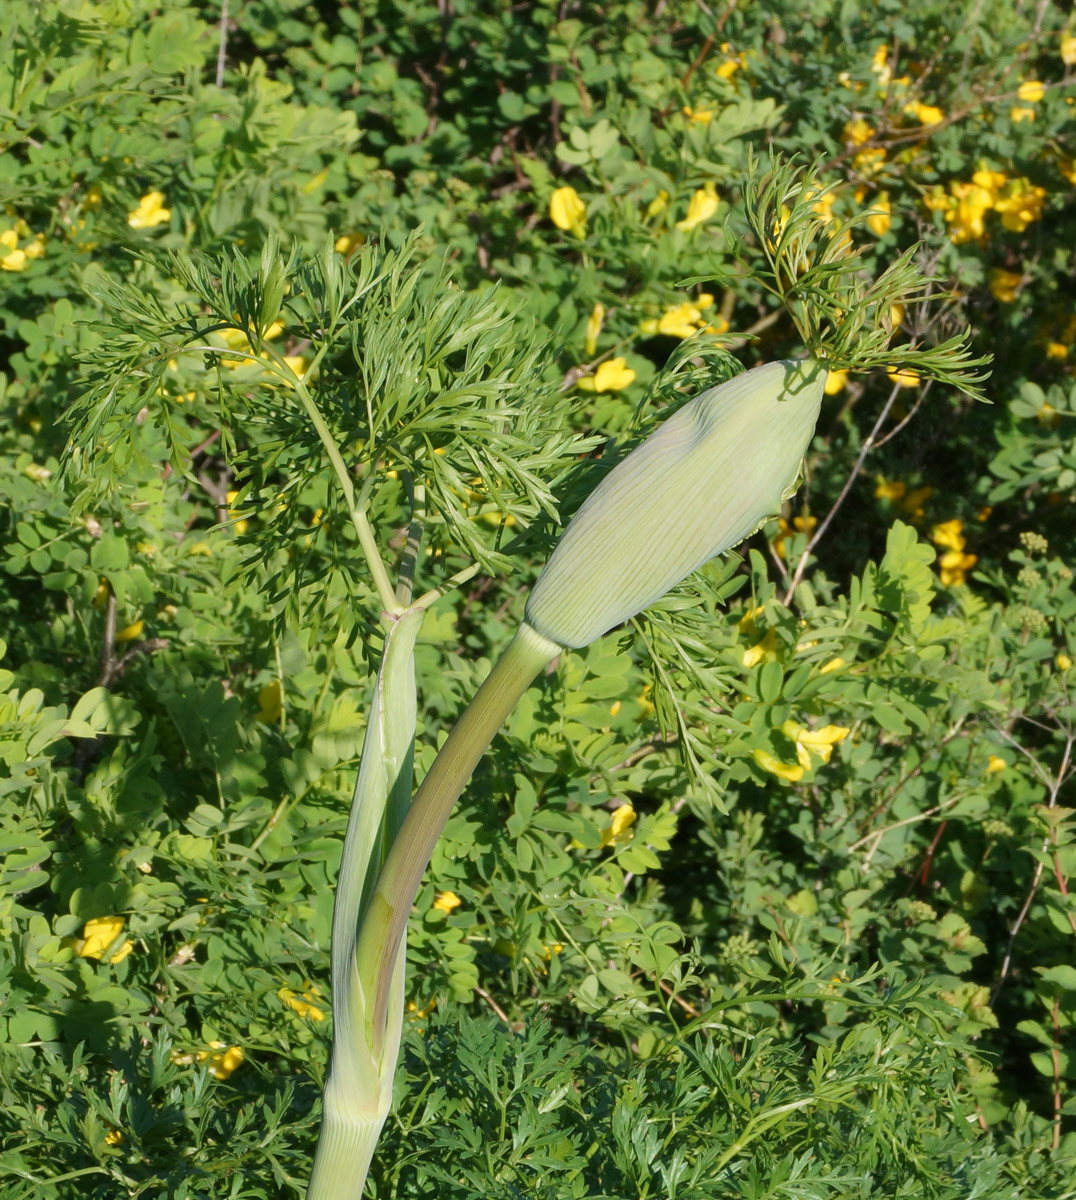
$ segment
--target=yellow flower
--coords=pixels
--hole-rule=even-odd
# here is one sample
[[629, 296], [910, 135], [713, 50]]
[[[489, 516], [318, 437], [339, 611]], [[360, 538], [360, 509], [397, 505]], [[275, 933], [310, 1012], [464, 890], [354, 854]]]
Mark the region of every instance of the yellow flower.
[[837, 198], [837, 193], [833, 188], [829, 188], [816, 197], [812, 206], [812, 212], [828, 223], [834, 219], [833, 206]]
[[335, 243], [335, 250], [340, 253], [349, 256], [357, 249], [366, 243], [366, 235], [358, 232], [354, 232], [339, 236]]
[[636, 372], [625, 365], [625, 358], [617, 357], [600, 364], [592, 376], [584, 376], [577, 381], [577, 385], [580, 389], [599, 393], [622, 390], [631, 384], [636, 378]]
[[929, 486], [923, 486], [907, 493], [901, 503], [901, 507], [915, 519], [921, 518], [923, 514], [923, 503], [933, 494], [933, 488]]
[[866, 225], [871, 232], [880, 237], [889, 231], [891, 224], [891, 207], [888, 194], [883, 191], [873, 206], [873, 211], [866, 221]]
[[976, 187], [984, 189], [989, 195], [989, 202], [993, 204], [1001, 190], [1008, 181], [1008, 177], [1005, 172], [985, 168], [981, 168], [972, 174], [972, 182]]
[[600, 303], [595, 303], [587, 322], [585, 330], [585, 341], [584, 345], [586, 356], [591, 357], [596, 353], [597, 341], [601, 331], [605, 314], [605, 307]]
[[884, 91], [891, 78], [892, 72], [889, 62], [889, 44], [881, 44], [876, 49], [872, 57], [871, 71], [878, 76], [879, 90]]
[[931, 529], [931, 539], [935, 545], [955, 551], [962, 551], [967, 543], [963, 535], [963, 522], [958, 518], [954, 518], [946, 522], [937, 524]]
[[302, 1018], [308, 1018], [316, 1022], [325, 1021], [325, 1012], [313, 1001], [320, 1000], [320, 991], [315, 985], [307, 984], [301, 997], [286, 987], [278, 989], [278, 996], [286, 1006], [294, 1011]]
[[991, 269], [989, 280], [989, 291], [1001, 302], [1009, 303], [1014, 302], [1023, 279], [1022, 273], [1008, 271], [1000, 268]]
[[995, 755], [989, 755], [986, 769], [986, 773], [994, 773], [1005, 770], [1009, 764], [1002, 758]]
[[995, 201], [994, 207], [1002, 216], [1002, 223], [1005, 228], [1015, 232], [1023, 232], [1031, 222], [1041, 217], [1046, 192], [1043, 187], [1033, 185], [1025, 177], [1011, 181], [1004, 194]]
[[722, 43], [720, 49], [725, 56], [723, 60], [715, 69], [715, 74], [719, 79], [730, 80], [734, 74], [744, 66], [744, 58], [743, 54], [731, 55], [729, 43]]
[[283, 355], [283, 360], [299, 381], [303, 381], [307, 369], [309, 365], [309, 361], [305, 356], [299, 355]]
[[461, 899], [452, 891], [438, 892], [432, 907], [434, 910], [439, 911], [447, 915], [462, 904]]
[[1010, 109], [1009, 117], [1015, 125], [1027, 121], [1033, 121], [1035, 118], [1035, 109], [1021, 106], [1015, 106]]
[[855, 147], [861, 145], [867, 141], [874, 135], [875, 131], [863, 118], [859, 117], [845, 124], [842, 134], [842, 141]]
[[762, 661], [775, 661], [777, 657], [777, 637], [775, 629], [768, 629], [759, 642], [745, 650], [742, 657], [743, 666], [748, 669], [752, 669]]
[[586, 230], [586, 205], [573, 187], [563, 186], [554, 191], [550, 200], [549, 211], [550, 218], [556, 227], [571, 233], [578, 238], [584, 238]]
[[656, 198], [649, 203], [646, 213], [647, 218], [651, 219], [657, 216], [667, 208], [669, 199], [669, 193], [662, 188], [658, 193]]
[[1058, 167], [1063, 176], [1072, 183], [1076, 185], [1076, 158], [1069, 158], [1058, 160]]
[[115, 634], [115, 642], [122, 643], [135, 640], [141, 636], [144, 628], [144, 621], [141, 619], [124, 627]]
[[675, 224], [677, 229], [686, 232], [690, 231], [711, 218], [716, 213], [719, 203], [714, 183], [705, 183], [703, 188], [695, 191], [691, 199], [686, 217]]
[[783, 518], [778, 518], [779, 531], [773, 542], [774, 551], [779, 557], [784, 558], [786, 553], [785, 548], [785, 541], [796, 532], [806, 533], [809, 537], [811, 532], [817, 525], [817, 518], [810, 516], [796, 516], [791, 525]]
[[795, 745], [798, 764], [805, 770], [810, 770], [813, 764], [812, 754], [819, 758], [822, 763], [829, 763], [832, 754], [833, 747], [850, 734], [850, 728], [833, 725], [828, 725], [816, 730], [812, 730], [789, 719], [782, 726], [782, 731]]
[[697, 123], [706, 124], [710, 122], [715, 114], [714, 110], [706, 108], [693, 108], [685, 105], [682, 110], [685, 116], [693, 123]]
[[819, 668], [819, 674], [827, 674], [840, 669], [846, 665], [846, 660], [839, 656], [831, 659]]
[[875, 490], [875, 498], [895, 502], [900, 501], [906, 493], [907, 485], [902, 481], [888, 481], [880, 477]]
[[738, 623], [738, 627], [739, 631], [747, 633], [753, 633], [755, 629], [755, 621], [764, 611], [764, 605], [758, 605], [748, 610], [740, 619]]
[[111, 1128], [105, 1136], [106, 1145], [118, 1145], [123, 1143], [124, 1139], [124, 1135], [121, 1131]]
[[1060, 55], [1063, 62], [1067, 65], [1072, 65], [1076, 64], [1076, 36], [1072, 35], [1067, 35], [1061, 38], [1060, 49]]
[[1066, 654], [1062, 652], [1057, 655], [1055, 659], [1055, 664], [1060, 671], [1068, 671], [1072, 665], [1072, 659]]
[[860, 173], [868, 178], [878, 174], [886, 160], [887, 152], [883, 147], [867, 147], [854, 155], [852, 162], [855, 169]]
[[897, 386], [903, 388], [913, 388], [919, 386], [921, 381], [919, 375], [914, 371], [906, 368], [901, 370], [888, 371], [886, 376]]
[[148, 193], [142, 197], [135, 209], [130, 211], [128, 215], [128, 223], [130, 227], [137, 229], [149, 229], [169, 221], [171, 216], [171, 210], [163, 206], [164, 196], [162, 192], [154, 190]]
[[906, 105], [903, 110], [905, 114], [911, 116], [923, 126], [931, 126], [941, 123], [944, 119], [944, 111], [935, 106], [924, 104], [918, 101], [913, 101]]
[[1041, 81], [1035, 80], [1022, 82], [1017, 91], [1018, 98], [1022, 101], [1033, 103], [1041, 101], [1045, 93], [1045, 86]]
[[835, 395], [842, 391], [847, 384], [849, 372], [846, 368], [839, 370], [830, 370], [827, 375], [826, 381], [824, 387], [824, 391], [826, 395]]
[[753, 752], [753, 757], [756, 763], [764, 770], [790, 782], [795, 782], [801, 779], [804, 773], [804, 768], [799, 765], [786, 764], [769, 752], [761, 748], [756, 748]]
[[9, 229], [0, 233], [0, 269], [11, 271], [20, 271], [24, 269], [27, 259], [26, 253], [18, 248], [18, 238], [15, 229]]
[[1040, 407], [1037, 411], [1036, 416], [1040, 424], [1048, 428], [1056, 428], [1060, 422], [1060, 415], [1052, 404], [1046, 401]]
[[209, 1060], [208, 1072], [219, 1080], [226, 1080], [241, 1064], [244, 1060], [244, 1053], [240, 1047], [236, 1046], [227, 1047], [223, 1042], [215, 1041], [209, 1044], [217, 1052], [202, 1051], [197, 1054], [197, 1061]]
[[703, 319], [700, 309], [696, 305], [685, 302], [667, 309], [660, 318], [647, 320], [640, 323], [640, 332], [647, 334], [655, 334], [660, 333], [685, 339], [692, 336], [702, 327]]
[[975, 183], [956, 181], [950, 187], [956, 203], [946, 211], [946, 219], [953, 227], [950, 235], [953, 242], [957, 244], [983, 237], [985, 232], [983, 221], [985, 214], [995, 204], [995, 195], [990, 189]]
[[964, 553], [960, 550], [951, 550], [941, 556], [939, 563], [939, 575], [942, 585], [948, 587], [958, 587], [965, 583], [966, 572], [977, 563], [977, 556]]
[[279, 679], [274, 679], [260, 689], [258, 695], [259, 710], [256, 719], [263, 723], [271, 725], [278, 722], [282, 712], [283, 689]]
[[[241, 534], [245, 532], [249, 526], [249, 520], [241, 518], [233, 520], [233, 528], [237, 534]], [[226, 494], [226, 503], [230, 506], [235, 500], [240, 493], [236, 490], [229, 490]], [[229, 507], [228, 512], [228, 518], [234, 518], [240, 517], [238, 513]]]
[[601, 832], [601, 844], [602, 848], [619, 845], [631, 840], [634, 834], [631, 828], [635, 821], [637, 815], [633, 807], [629, 802], [621, 805], [613, 812], [610, 822]]
[[1046, 344], [1046, 354], [1048, 358], [1059, 360], [1063, 360], [1068, 357], [1069, 347], [1063, 343], [1051, 341]]
[[[102, 959], [105, 953], [124, 930], [124, 918], [117, 916], [90, 919], [84, 925], [82, 941], [76, 942], [77, 953], [82, 957]], [[110, 956], [109, 962], [118, 963], [128, 956], [133, 949], [133, 942], [128, 939]]]

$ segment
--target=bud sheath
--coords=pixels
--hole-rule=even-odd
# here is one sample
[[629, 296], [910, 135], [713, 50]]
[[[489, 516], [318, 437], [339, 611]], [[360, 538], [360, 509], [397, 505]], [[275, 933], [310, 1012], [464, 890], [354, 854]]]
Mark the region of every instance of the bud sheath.
[[610, 471], [573, 517], [530, 594], [524, 620], [543, 637], [564, 647], [583, 647], [652, 604], [708, 560], [746, 538], [777, 510], [795, 481], [818, 416], [827, 370], [822, 364], [809, 360], [768, 363], [738, 376], [688, 402]]

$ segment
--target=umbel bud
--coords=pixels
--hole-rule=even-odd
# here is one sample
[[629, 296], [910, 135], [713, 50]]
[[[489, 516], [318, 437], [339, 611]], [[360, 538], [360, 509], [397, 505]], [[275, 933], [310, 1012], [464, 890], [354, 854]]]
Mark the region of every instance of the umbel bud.
[[682, 407], [610, 471], [573, 517], [531, 592], [524, 619], [541, 636], [564, 647], [581, 648], [646, 608], [708, 560], [747, 538], [778, 509], [795, 484], [818, 417], [827, 371], [823, 364], [810, 360], [777, 362], [759, 366], [705, 392]]

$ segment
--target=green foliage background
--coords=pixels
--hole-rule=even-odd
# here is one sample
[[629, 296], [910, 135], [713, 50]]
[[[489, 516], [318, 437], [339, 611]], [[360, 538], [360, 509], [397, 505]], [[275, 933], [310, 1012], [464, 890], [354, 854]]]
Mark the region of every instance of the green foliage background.
[[[746, 365], [802, 351], [794, 324], [767, 291], [742, 200], [749, 155], [769, 147], [818, 163], [838, 221], [873, 208], [887, 217], [852, 234], [876, 276], [910, 244], [949, 300], [896, 315], [897, 340], [937, 343], [970, 324], [975, 351], [995, 355], [985, 406], [941, 385], [896, 388], [880, 369], [827, 397], [802, 488], [778, 521], [625, 629], [563, 657], [516, 711], [444, 832], [410, 925], [406, 1059], [370, 1186], [376, 1197], [1053, 1197], [1076, 1195], [1076, 935], [1074, 803], [1076, 363], [1076, 28], [1062, 5], [851, 4], [554, 3], [231, 1], [221, 56], [220, 6], [187, 2], [10, 2], [0, 20], [0, 524], [0, 1026], [0, 1168], [4, 1197], [297, 1197], [310, 1166], [329, 1040], [328, 943], [336, 866], [380, 643], [378, 601], [295, 380], [301, 372], [395, 571], [413, 517], [424, 519], [416, 588], [460, 581], [429, 613], [418, 648], [419, 772], [511, 633], [556, 530], [595, 482], [599, 448], [635, 441], [671, 402], [717, 380], [731, 348]], [[850, 732], [794, 780], [763, 765], [797, 763], [796, 728], [830, 725]], [[568, 185], [587, 206], [582, 237], [551, 223], [550, 198]], [[615, 357], [636, 375], [624, 389], [584, 391], [576, 384]], [[116, 917], [116, 938], [86, 956], [86, 922]], [[663, 315], [694, 304], [690, 340], [660, 332]], [[677, 227], [710, 184], [719, 203], [694, 229]], [[167, 216], [142, 229], [129, 220], [153, 191]], [[631, 804], [631, 830], [611, 839], [611, 812]], [[606, 310], [593, 352], [585, 328], [596, 303]], [[245, 1057], [231, 1072], [211, 1056], [233, 1046]]]

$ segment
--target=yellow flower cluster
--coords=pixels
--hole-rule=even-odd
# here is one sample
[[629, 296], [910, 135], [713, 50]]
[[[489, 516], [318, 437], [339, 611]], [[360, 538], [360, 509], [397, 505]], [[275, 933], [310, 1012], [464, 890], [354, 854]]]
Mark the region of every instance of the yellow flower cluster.
[[639, 327], [641, 334], [663, 334], [684, 339], [689, 338], [699, 331], [715, 334], [725, 333], [730, 326], [723, 316], [718, 315], [711, 319], [704, 317], [703, 312], [714, 305], [714, 297], [708, 293], [702, 293], [693, 302], [686, 302], [667, 308], [660, 318], [644, 320]]
[[720, 51], [724, 57], [715, 69], [715, 74], [719, 79], [730, 80], [738, 71], [746, 66], [746, 61], [743, 53], [732, 55], [729, 43], [725, 42], [720, 45]]
[[[90, 919], [85, 923], [82, 938], [75, 941], [74, 948], [80, 957], [103, 959], [105, 954], [123, 932], [125, 921], [120, 915]], [[108, 961], [113, 964], [121, 962], [133, 951], [134, 943], [128, 938], [109, 957]]]
[[1036, 113], [1035, 109], [1025, 105], [1039, 103], [1045, 95], [1045, 86], [1040, 80], [1029, 80], [1020, 84], [1017, 93], [1018, 99], [1026, 103], [1011, 108], [1009, 115], [1014, 124], [1018, 124], [1024, 121], [1034, 121]]
[[144, 195], [136, 207], [128, 213], [128, 225], [135, 229], [151, 229], [170, 220], [171, 216], [171, 210], [164, 206], [164, 196], [162, 192], [154, 190]]
[[898, 480], [889, 481], [880, 476], [874, 494], [876, 499], [881, 499], [897, 505], [914, 519], [920, 519], [924, 513], [923, 505], [931, 496], [934, 490], [929, 485], [909, 490], [906, 483]]
[[939, 124], [944, 120], [944, 112], [939, 108], [935, 106], [924, 104], [917, 100], [905, 105], [903, 110], [904, 114], [911, 117], [920, 124], [927, 127]]
[[948, 521], [935, 525], [931, 531], [931, 540], [946, 551], [939, 559], [939, 575], [942, 584], [947, 587], [956, 587], [964, 584], [967, 571], [977, 563], [977, 556], [965, 553], [966, 540], [963, 533], [963, 524], [960, 519], [954, 518]]
[[778, 519], [779, 531], [772, 544], [775, 553], [784, 560], [786, 556], [785, 542], [797, 533], [805, 533], [809, 536], [817, 524], [817, 518], [809, 516], [796, 516], [791, 524], [783, 517]]
[[209, 1061], [208, 1071], [215, 1078], [222, 1081], [228, 1079], [233, 1072], [241, 1065], [245, 1057], [243, 1050], [237, 1046], [227, 1046], [225, 1042], [214, 1041], [210, 1043], [211, 1051], [198, 1051], [193, 1057], [199, 1062]]
[[284, 1004], [298, 1014], [302, 1018], [308, 1018], [316, 1022], [324, 1021], [325, 1013], [318, 1004], [322, 1003], [320, 990], [314, 984], [306, 983], [301, 997], [286, 987], [281, 987], [278, 991], [278, 996]]
[[823, 764], [829, 763], [835, 745], [842, 741], [850, 732], [850, 728], [830, 724], [815, 730], [788, 719], [781, 727], [781, 732], [793, 743], [797, 760], [795, 764], [786, 763], [765, 749], [756, 748], [753, 753], [754, 760], [762, 769], [789, 782], [796, 782], [814, 766], [815, 757]]
[[[23, 271], [29, 261], [42, 257], [45, 252], [45, 238], [43, 234], [32, 235], [29, 227], [24, 220], [18, 219], [12, 226], [0, 232], [0, 270], [15, 272]], [[22, 238], [23, 244], [19, 245]]]
[[974, 172], [970, 181], [951, 181], [948, 195], [940, 186], [926, 196], [925, 203], [929, 209], [942, 211], [950, 227], [950, 238], [956, 244], [983, 239], [985, 235], [984, 218], [989, 211], [1000, 213], [1002, 226], [1012, 232], [1023, 232], [1029, 224], [1041, 217], [1047, 191], [1022, 177], [1009, 180], [1005, 173], [984, 168]]

